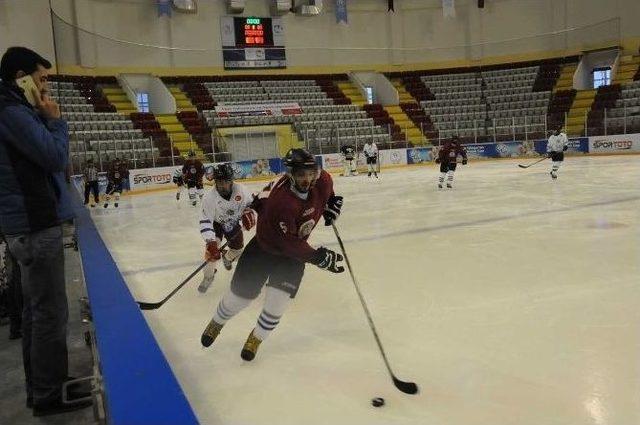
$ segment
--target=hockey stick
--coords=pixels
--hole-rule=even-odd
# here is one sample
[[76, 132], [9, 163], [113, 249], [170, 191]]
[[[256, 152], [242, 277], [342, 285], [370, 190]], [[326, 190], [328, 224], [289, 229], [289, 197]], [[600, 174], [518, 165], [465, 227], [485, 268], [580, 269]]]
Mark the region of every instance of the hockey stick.
[[[205, 261], [184, 280], [171, 292], [162, 300], [158, 302], [153, 303], [136, 301], [139, 306], [141, 310], [152, 310], [157, 309], [163, 305], [167, 301], [184, 286], [197, 274], [208, 264], [208, 261]], [[226, 247], [228, 243], [225, 243], [220, 249], [220, 251]]]
[[545, 157], [527, 165], [519, 164], [517, 165], [521, 168], [528, 168], [532, 166], [549, 158], [550, 157]]
[[391, 368], [378, 334], [369, 310], [357, 283], [344, 246], [335, 224], [332, 224], [333, 229], [339, 244], [355, 289], [365, 312], [369, 324], [387, 369], [397, 389], [406, 394], [416, 394], [418, 391], [418, 387], [415, 383], [402, 381], [395, 376]]

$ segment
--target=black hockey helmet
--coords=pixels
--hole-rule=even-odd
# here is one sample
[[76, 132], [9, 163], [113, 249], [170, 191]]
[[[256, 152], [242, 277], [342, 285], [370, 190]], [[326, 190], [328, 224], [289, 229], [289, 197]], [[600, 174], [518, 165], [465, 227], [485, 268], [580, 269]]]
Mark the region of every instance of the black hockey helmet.
[[305, 149], [301, 148], [294, 148], [289, 150], [283, 160], [284, 165], [290, 173], [294, 170], [301, 169], [317, 169], [317, 164], [314, 156]]
[[214, 167], [213, 172], [213, 180], [227, 180], [232, 181], [234, 177], [234, 171], [232, 165], [229, 163], [221, 163]]

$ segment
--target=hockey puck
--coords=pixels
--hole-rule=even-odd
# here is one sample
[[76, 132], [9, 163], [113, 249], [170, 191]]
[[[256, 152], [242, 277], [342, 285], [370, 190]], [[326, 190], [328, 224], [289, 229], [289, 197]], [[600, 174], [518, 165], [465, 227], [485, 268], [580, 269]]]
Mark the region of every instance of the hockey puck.
[[380, 407], [384, 406], [385, 402], [385, 400], [384, 399], [380, 397], [376, 397], [371, 400], [371, 404], [375, 407]]

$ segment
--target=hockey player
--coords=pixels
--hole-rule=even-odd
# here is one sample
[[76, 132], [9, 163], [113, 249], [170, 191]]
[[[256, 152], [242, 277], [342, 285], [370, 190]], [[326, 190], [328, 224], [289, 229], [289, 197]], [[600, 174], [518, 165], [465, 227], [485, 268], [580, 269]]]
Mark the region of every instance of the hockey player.
[[557, 179], [557, 173], [564, 159], [564, 153], [568, 148], [568, 139], [565, 133], [555, 130], [553, 134], [549, 137], [547, 145], [547, 154], [552, 160], [552, 169], [550, 173], [552, 179]]
[[372, 172], [377, 179], [378, 177], [376, 167], [378, 156], [378, 149], [376, 143], [368, 140], [365, 144], [363, 148], [363, 152], [365, 156], [368, 169], [368, 177], [371, 177]]
[[350, 145], [343, 145], [341, 148], [341, 152], [343, 156], [343, 161], [344, 167], [343, 176], [348, 176], [357, 175], [356, 156], [356, 151], [354, 147]]
[[123, 176], [121, 170], [120, 162], [117, 159], [113, 161], [107, 174], [108, 183], [106, 188], [104, 208], [107, 208], [112, 195], [114, 195], [115, 200], [114, 207], [118, 208], [120, 198], [123, 188]]
[[440, 175], [438, 184], [438, 188], [442, 190], [445, 176], [447, 180], [446, 187], [451, 189], [453, 183], [454, 175], [457, 165], [457, 157], [462, 155], [462, 164], [467, 165], [467, 157], [466, 150], [461, 145], [457, 136], [453, 136], [452, 140], [445, 142], [444, 146], [441, 147], [435, 162], [440, 164]]
[[182, 189], [184, 186], [184, 177], [182, 171], [182, 169], [176, 169], [173, 174], [173, 175], [172, 179], [173, 183], [177, 185], [176, 200], [179, 201], [181, 195]]
[[343, 202], [342, 197], [334, 195], [332, 178], [326, 171], [318, 169], [314, 156], [304, 149], [291, 149], [283, 160], [288, 172], [270, 183], [258, 196], [254, 204], [258, 214], [256, 236], [250, 241], [240, 257], [229, 288], [218, 305], [217, 309], [202, 335], [201, 342], [206, 348], [214, 342], [226, 322], [257, 298], [266, 282], [266, 295], [262, 311], [241, 352], [241, 358], [250, 362], [255, 356], [260, 345], [276, 327], [290, 302], [295, 296], [301, 283], [306, 262], [335, 273], [344, 272], [344, 267], [339, 264], [343, 259], [342, 255], [323, 247], [315, 249], [308, 244], [307, 240], [319, 220], [324, 217], [326, 225], [331, 225], [339, 216]]
[[[205, 195], [202, 204], [202, 215], [200, 221], [200, 232], [206, 244], [205, 257], [209, 262], [204, 270], [204, 277], [198, 288], [199, 292], [205, 292], [213, 281], [216, 271], [215, 265], [218, 260], [222, 259], [225, 269], [231, 270], [233, 261], [241, 254], [244, 245], [242, 228], [247, 231], [255, 225], [257, 217], [255, 211], [249, 207], [254, 199], [252, 193], [242, 185], [233, 181], [234, 172], [230, 163], [224, 163], [214, 167], [213, 176], [215, 187]], [[224, 236], [227, 241], [227, 248], [224, 252], [220, 252], [221, 242]]]
[[196, 197], [196, 192], [201, 201], [204, 194], [203, 185], [204, 167], [201, 161], [195, 158], [195, 154], [193, 151], [189, 151], [188, 156], [189, 159], [184, 164], [182, 171], [187, 188], [188, 188], [189, 198], [193, 206], [195, 207], [197, 202]]

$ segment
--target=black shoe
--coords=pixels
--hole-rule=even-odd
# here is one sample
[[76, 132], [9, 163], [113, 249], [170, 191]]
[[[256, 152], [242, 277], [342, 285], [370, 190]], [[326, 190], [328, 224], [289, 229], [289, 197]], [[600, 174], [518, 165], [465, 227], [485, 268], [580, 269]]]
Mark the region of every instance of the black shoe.
[[[94, 403], [92, 399], [86, 400], [82, 400], [91, 397], [91, 392], [88, 392], [80, 390], [80, 384], [74, 384], [67, 387], [67, 400], [69, 403], [63, 403], [62, 397], [57, 398], [50, 401], [34, 404], [31, 398], [27, 397], [27, 407], [33, 406], [33, 416], [39, 417], [74, 411], [82, 409], [90, 406]], [[76, 379], [72, 377], [67, 377], [66, 381]]]
[[[50, 402], [36, 405], [33, 406], [33, 416], [37, 417], [53, 415], [63, 413], [70, 412], [83, 409], [92, 405], [94, 401], [90, 400], [85, 400], [77, 402], [70, 404], [64, 404], [61, 399]], [[90, 396], [90, 393], [87, 393], [86, 397]], [[69, 402], [70, 401], [75, 399], [70, 398]]]
[[[76, 383], [68, 386], [68, 395], [69, 399], [76, 399], [88, 397], [92, 394], [86, 391], [82, 391], [82, 383]], [[33, 395], [29, 394], [26, 399], [26, 407], [32, 410], [33, 406]], [[69, 381], [77, 379], [76, 377], [67, 376], [65, 381]]]

